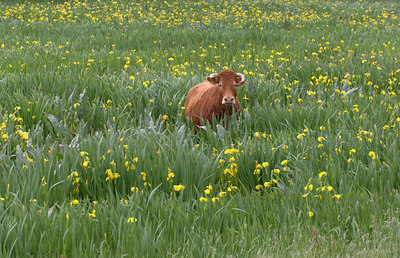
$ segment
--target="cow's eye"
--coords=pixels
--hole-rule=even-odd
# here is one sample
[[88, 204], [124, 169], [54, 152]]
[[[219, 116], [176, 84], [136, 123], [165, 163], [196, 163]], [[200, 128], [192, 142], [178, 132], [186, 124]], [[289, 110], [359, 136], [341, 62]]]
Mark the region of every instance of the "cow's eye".
[[222, 85], [220, 82], [218, 85], [221, 89]]

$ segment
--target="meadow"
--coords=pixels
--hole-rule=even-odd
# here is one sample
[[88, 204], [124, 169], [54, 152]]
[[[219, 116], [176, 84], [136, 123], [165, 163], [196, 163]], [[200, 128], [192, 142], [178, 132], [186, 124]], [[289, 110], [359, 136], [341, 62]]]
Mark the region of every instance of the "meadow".
[[[246, 1], [242, 0], [160, 1], [0, 1], [0, 257], [45, 256], [71, 257], [126, 256], [185, 256], [191, 257], [214, 256], [398, 256], [400, 252], [400, 113], [399, 108], [400, 64], [400, 5], [399, 1], [297, 0]], [[246, 75], [246, 84], [237, 91], [243, 109], [238, 117], [208, 125], [196, 135], [184, 116], [186, 95], [191, 87], [203, 81], [208, 75], [228, 68]]]

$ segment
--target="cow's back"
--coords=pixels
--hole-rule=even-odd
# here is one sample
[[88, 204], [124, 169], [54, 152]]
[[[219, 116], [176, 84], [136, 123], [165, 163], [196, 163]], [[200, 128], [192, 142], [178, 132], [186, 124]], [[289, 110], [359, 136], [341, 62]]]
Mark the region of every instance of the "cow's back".
[[188, 93], [186, 102], [185, 107], [185, 116], [193, 121], [194, 126], [200, 125], [200, 114], [203, 103], [206, 101], [208, 94], [209, 96], [208, 91], [210, 91], [214, 86], [208, 81], [206, 80], [201, 83], [191, 88]]

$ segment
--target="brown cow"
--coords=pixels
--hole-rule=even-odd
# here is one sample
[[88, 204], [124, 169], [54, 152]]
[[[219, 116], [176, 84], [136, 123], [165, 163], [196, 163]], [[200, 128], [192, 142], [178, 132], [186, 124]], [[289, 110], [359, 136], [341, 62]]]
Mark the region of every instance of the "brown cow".
[[237, 95], [237, 91], [236, 87], [242, 86], [245, 82], [244, 75], [240, 73], [236, 73], [231, 70], [224, 70], [223, 72], [211, 74], [206, 80], [190, 89], [188, 93], [185, 108], [185, 114], [186, 118], [191, 119], [196, 129], [201, 123], [202, 119], [206, 120], [211, 124], [213, 116], [218, 120], [228, 116], [232, 115], [233, 109], [237, 112], [239, 111], [241, 107], [239, 101], [236, 96]]

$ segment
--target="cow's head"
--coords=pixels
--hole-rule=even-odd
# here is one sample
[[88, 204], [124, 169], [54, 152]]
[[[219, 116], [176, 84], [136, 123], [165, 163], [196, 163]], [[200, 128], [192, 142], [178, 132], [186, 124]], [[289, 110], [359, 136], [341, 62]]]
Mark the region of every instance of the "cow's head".
[[221, 104], [225, 106], [230, 106], [235, 105], [235, 99], [237, 94], [237, 90], [236, 88], [241, 86], [245, 83], [245, 79], [243, 74], [239, 73], [235, 73], [234, 71], [230, 70], [225, 70], [217, 74], [216, 72], [212, 74], [206, 79], [214, 85], [218, 85]]

